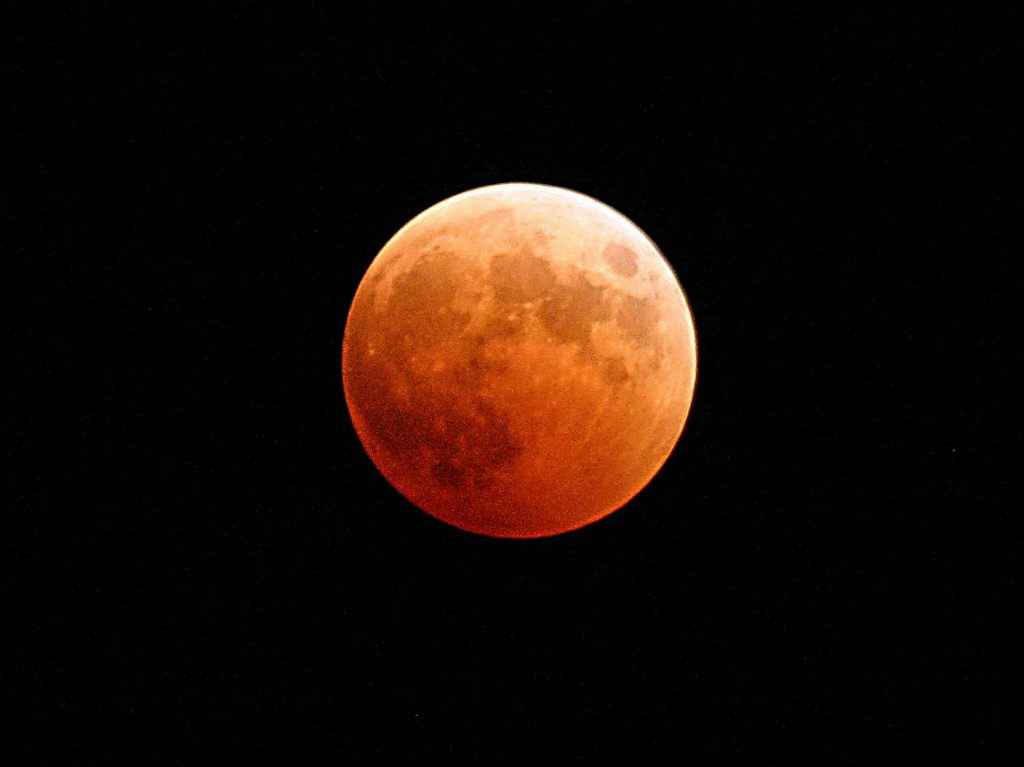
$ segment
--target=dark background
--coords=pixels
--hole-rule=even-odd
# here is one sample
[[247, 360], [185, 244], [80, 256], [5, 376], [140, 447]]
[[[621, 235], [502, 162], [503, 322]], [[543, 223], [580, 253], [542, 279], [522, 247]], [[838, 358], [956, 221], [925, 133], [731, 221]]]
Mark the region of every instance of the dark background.
[[[141, 11], [102, 4], [9, 23], [8, 70], [14, 74], [12, 168], [30, 181], [5, 196], [4, 215], [23, 274], [9, 285], [28, 305], [14, 320], [25, 341], [3, 374], [16, 417], [10, 563], [27, 567], [5, 587], [15, 605], [5, 652], [20, 674], [7, 690], [44, 737], [18, 735], [13, 749], [36, 761], [52, 748], [127, 750], [138, 763], [277, 754], [318, 763], [522, 762], [545, 755], [568, 764], [707, 762], [794, 752], [824, 763], [896, 763], [931, 750], [975, 756], [995, 749], [1018, 712], [1012, 703], [1009, 557], [1021, 551], [1008, 526], [1010, 474], [993, 470], [1021, 437], [1008, 418], [1014, 393], [1005, 370], [1020, 358], [1019, 346], [997, 347], [1022, 286], [1010, 278], [1002, 221], [1022, 208], [1009, 166], [1020, 124], [1017, 37], [1006, 19], [951, 14], [921, 3], [870, 13], [858, 5], [679, 9], [670, 14], [626, 5], [499, 4], [300, 4], [274, 11], [245, 2], [231, 12], [186, 15], [171, 3]], [[361, 276], [382, 244], [415, 213], [461, 190], [506, 180], [567, 186], [607, 202], [640, 224], [671, 260], [692, 303], [701, 353], [696, 396], [684, 436], [663, 470], [628, 507], [581, 531], [532, 542], [488, 539], [451, 528], [414, 509], [373, 468], [348, 421], [339, 374], [344, 316]]]

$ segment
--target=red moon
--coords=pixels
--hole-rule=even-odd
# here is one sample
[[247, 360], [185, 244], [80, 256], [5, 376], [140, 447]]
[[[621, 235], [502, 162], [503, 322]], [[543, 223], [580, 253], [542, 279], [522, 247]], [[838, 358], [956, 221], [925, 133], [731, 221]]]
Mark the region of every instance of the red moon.
[[618, 509], [642, 490], [664, 463], [680, 437], [690, 406], [696, 379], [696, 340], [690, 308], [673, 270], [652, 241], [621, 213], [583, 194], [551, 186], [515, 183], [476, 188], [433, 205], [399, 230], [374, 259], [357, 290], [347, 319], [342, 354], [344, 392], [354, 427], [373, 463], [398, 491], [423, 511], [458, 528], [494, 537], [529, 538], [554, 535], [587, 525]]

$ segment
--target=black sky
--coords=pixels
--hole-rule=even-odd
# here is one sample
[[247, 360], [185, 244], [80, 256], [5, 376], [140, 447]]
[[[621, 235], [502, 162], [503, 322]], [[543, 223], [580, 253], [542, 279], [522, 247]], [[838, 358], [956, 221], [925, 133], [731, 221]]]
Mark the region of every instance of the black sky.
[[[995, 748], [1015, 714], [1003, 661], [1011, 648], [1008, 556], [1021, 550], [1007, 525], [1012, 474], [992, 471], [1020, 440], [1007, 415], [1013, 391], [1005, 373], [1021, 352], [996, 346], [1020, 292], [1002, 222], [1022, 208], [1010, 166], [1020, 124], [1018, 46], [1006, 19], [951, 15], [918, 3], [877, 13], [855, 6], [654, 11], [598, 3], [582, 14], [559, 4], [391, 5], [317, 3], [275, 10], [247, 2], [232, 12], [186, 14], [175, 5], [65, 11], [12, 27], [14, 169], [32, 180], [5, 198], [4, 213], [33, 290], [15, 322], [27, 342], [5, 374], [16, 421], [13, 560], [28, 576], [9, 582], [19, 612], [8, 653], [26, 680], [13, 686], [20, 708], [52, 737], [19, 737], [14, 748], [28, 757], [97, 741], [103, 754], [126, 751], [139, 763], [277, 754], [318, 763], [517, 763], [546, 753], [567, 764], [711, 763], [794, 751], [824, 763], [896, 763], [934, 748], [973, 756]], [[459, 191], [508, 180], [565, 185], [608, 203], [641, 225], [673, 263], [691, 302], [701, 346], [697, 393], [684, 436], [662, 472], [627, 508], [584, 530], [542, 541], [497, 541], [451, 529], [414, 509], [375, 472], [346, 417], [340, 378], [340, 345], [348, 304], [372, 256], [410, 216]]]

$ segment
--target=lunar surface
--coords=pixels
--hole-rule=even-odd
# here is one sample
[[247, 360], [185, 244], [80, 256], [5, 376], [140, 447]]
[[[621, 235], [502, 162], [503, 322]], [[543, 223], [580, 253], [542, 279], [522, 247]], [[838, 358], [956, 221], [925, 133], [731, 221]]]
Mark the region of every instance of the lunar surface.
[[690, 310], [675, 274], [651, 240], [621, 213], [591, 198], [565, 189], [531, 184], [504, 184], [472, 190], [438, 203], [409, 222], [381, 249], [358, 288], [346, 324], [342, 358], [344, 391], [355, 429], [374, 464], [397, 490], [422, 510], [459, 528], [496, 537], [525, 538], [553, 535], [584, 526], [616, 510], [643, 489], [669, 456], [682, 432], [692, 399], [696, 374], [696, 342]]

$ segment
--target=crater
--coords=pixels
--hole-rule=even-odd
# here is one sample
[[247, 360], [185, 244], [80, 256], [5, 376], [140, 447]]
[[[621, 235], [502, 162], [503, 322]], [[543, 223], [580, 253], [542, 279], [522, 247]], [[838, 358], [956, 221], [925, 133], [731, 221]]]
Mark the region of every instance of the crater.
[[464, 482], [464, 472], [456, 466], [454, 462], [449, 458], [444, 458], [435, 462], [431, 469], [431, 474], [440, 484], [451, 487], [458, 487]]
[[625, 383], [630, 377], [623, 358], [619, 356], [603, 358], [601, 366], [601, 374], [603, 379], [609, 383], [617, 385]]
[[603, 257], [606, 263], [619, 275], [625, 277], [630, 277], [636, 274], [638, 270], [638, 260], [634, 251], [622, 244], [617, 242], [612, 242], [607, 245], [603, 252]]
[[511, 464], [523, 451], [523, 447], [512, 435], [505, 421], [496, 410], [481, 402], [474, 402], [460, 413], [453, 410], [459, 405], [453, 401], [447, 403], [447, 408], [437, 412], [445, 414], [436, 421], [430, 433], [423, 435], [425, 452], [434, 459], [430, 471], [435, 480], [448, 487], [461, 487], [467, 485], [485, 487], [493, 483], [495, 472]]
[[389, 317], [401, 325], [399, 332], [405, 333], [410, 327], [419, 337], [444, 335], [461, 330], [470, 322], [471, 314], [455, 309], [454, 302], [466, 280], [464, 273], [466, 267], [461, 259], [448, 251], [434, 249], [418, 258], [414, 266], [395, 277], [391, 294], [386, 310]]
[[474, 396], [471, 390], [461, 386], [452, 386], [450, 380], [434, 379], [413, 375], [392, 362], [361, 359], [369, 375], [350, 378], [358, 401], [369, 405], [359, 409], [375, 439], [396, 459], [420, 467], [422, 479], [431, 479], [446, 487], [485, 487], [493, 483], [496, 473], [511, 464], [523, 451], [523, 445], [513, 434], [504, 415], [492, 405]]
[[555, 289], [557, 285], [556, 277], [548, 263], [541, 258], [523, 249], [518, 251], [495, 254], [491, 260], [489, 274], [492, 287], [498, 300], [507, 304], [522, 304], [544, 297]]
[[488, 339], [481, 335], [474, 337], [468, 346], [466, 353], [468, 360], [465, 367], [458, 373], [468, 382], [478, 381], [486, 376], [494, 374], [505, 374], [509, 369], [509, 363], [503, 356], [490, 353], [490, 344]]
[[616, 323], [626, 337], [636, 345], [642, 347], [646, 347], [651, 345], [659, 315], [657, 307], [648, 299], [639, 298], [623, 295], [616, 314]]
[[594, 323], [611, 318], [612, 310], [605, 289], [591, 285], [578, 271], [568, 285], [556, 284], [539, 308], [538, 315], [545, 329], [560, 341], [578, 344], [585, 355], [590, 355], [593, 351], [591, 331]]

